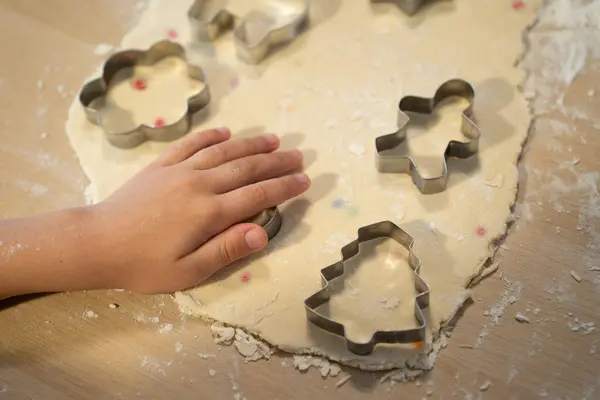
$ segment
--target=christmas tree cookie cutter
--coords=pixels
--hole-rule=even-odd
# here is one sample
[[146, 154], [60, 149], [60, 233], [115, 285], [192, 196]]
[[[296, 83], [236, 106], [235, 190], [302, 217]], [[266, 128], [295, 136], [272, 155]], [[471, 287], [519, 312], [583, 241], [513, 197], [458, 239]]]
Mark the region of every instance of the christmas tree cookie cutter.
[[[305, 300], [305, 309], [308, 320], [316, 326], [328, 332], [344, 339], [348, 350], [356, 355], [366, 355], [371, 354], [378, 343], [396, 344], [409, 343], [423, 343], [426, 339], [427, 322], [423, 310], [429, 306], [430, 287], [420, 276], [421, 261], [413, 251], [414, 240], [409, 234], [390, 221], [384, 221], [362, 227], [358, 231], [358, 238], [341, 249], [342, 259], [336, 263], [321, 270], [322, 288]], [[346, 329], [344, 325], [319, 312], [318, 308], [327, 303], [336, 291], [336, 282], [346, 278], [345, 263], [359, 254], [360, 244], [379, 238], [390, 238], [409, 250], [408, 263], [413, 271], [414, 281], [414, 286], [417, 292], [414, 305], [414, 316], [418, 326], [410, 329], [381, 331], [376, 331], [367, 342], [357, 342], [350, 339], [346, 336]]]

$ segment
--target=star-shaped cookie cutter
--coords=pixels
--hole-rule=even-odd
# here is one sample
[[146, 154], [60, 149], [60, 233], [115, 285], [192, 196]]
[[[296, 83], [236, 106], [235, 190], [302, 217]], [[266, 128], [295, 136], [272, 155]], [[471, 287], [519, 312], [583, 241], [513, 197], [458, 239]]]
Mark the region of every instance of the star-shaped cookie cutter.
[[422, 7], [426, 0], [371, 0], [372, 3], [392, 3], [396, 5], [409, 16], [416, 14], [418, 10]]
[[209, 103], [211, 98], [209, 89], [204, 72], [200, 67], [187, 63], [188, 76], [192, 79], [203, 83], [203, 88], [197, 93], [187, 99], [187, 109], [185, 114], [178, 120], [171, 124], [160, 126], [150, 126], [142, 124], [128, 131], [108, 132], [104, 124], [101, 110], [103, 105], [101, 101], [106, 95], [113, 79], [118, 72], [126, 68], [132, 68], [139, 65], [152, 65], [168, 57], [176, 57], [187, 62], [184, 48], [180, 45], [165, 39], [154, 44], [147, 50], [130, 49], [118, 52], [113, 55], [104, 63], [101, 77], [85, 84], [79, 94], [79, 100], [85, 111], [87, 119], [92, 123], [102, 128], [109, 142], [116, 147], [126, 149], [135, 147], [149, 140], [162, 142], [175, 140], [185, 135], [191, 127], [193, 114], [205, 108]]
[[[394, 133], [378, 137], [375, 142], [376, 152], [376, 167], [379, 172], [388, 173], [406, 173], [410, 174], [414, 183], [422, 194], [434, 194], [444, 191], [447, 185], [448, 178], [447, 159], [452, 158], [466, 159], [477, 153], [479, 144], [480, 130], [474, 119], [473, 103], [475, 95], [473, 87], [467, 82], [461, 79], [452, 79], [442, 84], [435, 93], [433, 98], [425, 98], [413, 96], [407, 96], [402, 98], [399, 104], [399, 129]], [[423, 177], [410, 156], [385, 155], [381, 152], [395, 148], [406, 140], [407, 129], [410, 124], [410, 118], [406, 119], [406, 112], [426, 114], [431, 114], [441, 101], [453, 97], [461, 97], [469, 101], [469, 105], [462, 112], [461, 132], [469, 140], [465, 142], [450, 140], [443, 155], [443, 170], [440, 175], [428, 178]]]
[[240, 20], [238, 26], [234, 28], [233, 34], [238, 58], [250, 64], [257, 64], [263, 60], [274, 47], [290, 42], [298, 36], [308, 20], [309, 10], [308, 0], [262, 0], [262, 8], [254, 9], [244, 16], [236, 15], [227, 8], [227, 1], [221, 0], [195, 0], [188, 12], [188, 17], [197, 37], [202, 41], [213, 41], [222, 31], [235, 27], [236, 20]]
[[[430, 286], [419, 276], [421, 261], [413, 251], [414, 240], [409, 234], [390, 221], [384, 221], [363, 227], [358, 230], [358, 239], [344, 246], [341, 251], [343, 259], [321, 270], [322, 289], [305, 300], [305, 309], [308, 320], [319, 328], [341, 337], [346, 341], [347, 349], [351, 352], [358, 355], [369, 355], [378, 343], [398, 344], [405, 343], [415, 343], [425, 341], [427, 324], [423, 310], [429, 306]], [[360, 244], [379, 238], [389, 238], [397, 242], [409, 251], [408, 260], [409, 265], [414, 272], [414, 281], [417, 292], [414, 305], [414, 316], [418, 324], [416, 328], [402, 330], [376, 331], [367, 342], [361, 343], [353, 341], [346, 336], [346, 329], [344, 325], [339, 323], [319, 312], [317, 308], [327, 303], [335, 291], [336, 281], [346, 279], [345, 263], [359, 254]]]

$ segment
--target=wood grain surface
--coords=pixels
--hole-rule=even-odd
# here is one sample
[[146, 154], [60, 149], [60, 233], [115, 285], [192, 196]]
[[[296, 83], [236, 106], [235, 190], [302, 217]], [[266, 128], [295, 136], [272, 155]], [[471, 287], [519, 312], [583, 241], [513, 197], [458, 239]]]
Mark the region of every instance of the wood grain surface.
[[[590, 173], [600, 171], [600, 136], [592, 120], [546, 113], [533, 125], [521, 166], [521, 183], [516, 211], [517, 218], [495, 259], [502, 264], [497, 272], [474, 287], [473, 301], [466, 305], [433, 370], [412, 383], [379, 383], [383, 374], [364, 373], [347, 367], [337, 378], [323, 379], [314, 368], [304, 374], [294, 368], [290, 355], [278, 354], [269, 362], [245, 363], [235, 349], [214, 344], [207, 323], [181, 315], [170, 296], [144, 296], [115, 291], [54, 294], [0, 302], [0, 399], [232, 399], [237, 393], [240, 399], [373, 398], [379, 399], [442, 398], [530, 399], [535, 398], [569, 399], [600, 398], [600, 359], [596, 353], [600, 300], [600, 275], [589, 268], [599, 259], [590, 232], [600, 232], [599, 219], [588, 219], [590, 208], [600, 208], [597, 179], [595, 190], [556, 190], [552, 177], [571, 183], [598, 177]], [[93, 51], [99, 43], [116, 44], [135, 20], [136, 3], [123, 0], [3, 0], [0, 4], [0, 188], [0, 217], [9, 218], [83, 204], [87, 181], [63, 132], [68, 108], [79, 87], [103, 59]], [[565, 96], [572, 106], [598, 114], [600, 100], [588, 91], [600, 82], [597, 75], [599, 65], [590, 61]], [[520, 323], [513, 318], [518, 311], [528, 316], [530, 323]], [[335, 383], [348, 374], [352, 378], [338, 389]], [[581, 283], [571, 277], [571, 270], [581, 277]], [[572, 134], [560, 134], [565, 125]], [[120, 305], [115, 309], [108, 307], [112, 302]]]

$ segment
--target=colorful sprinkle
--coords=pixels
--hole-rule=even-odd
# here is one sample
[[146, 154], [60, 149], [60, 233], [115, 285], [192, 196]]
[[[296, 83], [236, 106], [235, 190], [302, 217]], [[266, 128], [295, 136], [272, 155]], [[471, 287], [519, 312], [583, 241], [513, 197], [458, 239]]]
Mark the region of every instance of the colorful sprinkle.
[[475, 231], [477, 236], [479, 237], [483, 237], [485, 234], [485, 228], [481, 227], [483, 226], [478, 226]]
[[413, 343], [413, 347], [416, 349], [421, 349], [423, 347], [423, 343], [420, 341]]
[[179, 38], [178, 37], [178, 32], [174, 29], [169, 29], [167, 33], [168, 38], [173, 39]]
[[140, 79], [134, 79], [132, 83], [132, 86], [137, 90], [141, 91], [146, 89], [147, 88], [147, 84], [144, 80]]
[[244, 272], [243, 274], [242, 272], [241, 278], [240, 278], [242, 282], [249, 282], [250, 280], [250, 274], [248, 272]]
[[154, 123], [155, 127], [161, 127], [165, 125], [165, 120], [162, 118], [157, 118]]
[[344, 206], [345, 202], [343, 199], [338, 198], [332, 201], [332, 207], [336, 208], [337, 209], [341, 208]]
[[520, 10], [524, 8], [525, 6], [524, 2], [521, 0], [514, 0], [512, 4], [512, 8], [515, 10]]
[[348, 214], [352, 217], [356, 217], [358, 214], [358, 210], [357, 208], [352, 206], [348, 210]]

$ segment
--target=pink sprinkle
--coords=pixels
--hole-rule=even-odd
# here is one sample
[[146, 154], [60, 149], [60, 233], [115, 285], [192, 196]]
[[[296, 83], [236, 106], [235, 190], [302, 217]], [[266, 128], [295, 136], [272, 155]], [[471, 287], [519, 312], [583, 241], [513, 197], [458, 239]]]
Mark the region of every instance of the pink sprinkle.
[[155, 126], [157, 127], [161, 127], [165, 125], [165, 120], [162, 118], [157, 118], [155, 121]]
[[178, 32], [174, 29], [170, 29], [169, 31], [168, 29], [167, 35], [170, 39], [174, 39], [178, 38]]
[[250, 274], [246, 272], [245, 272], [243, 273], [242, 273], [241, 277], [241, 281], [244, 282], [249, 282], [250, 280]]
[[515, 10], [520, 10], [524, 8], [525, 6], [524, 2], [521, 0], [514, 0], [512, 4], [512, 8]]
[[145, 81], [141, 79], [134, 79], [132, 83], [132, 84], [135, 89], [140, 91], [146, 89], [147, 85]]
[[478, 226], [476, 229], [476, 235], [479, 237], [483, 237], [485, 234], [485, 230], [482, 226]]

